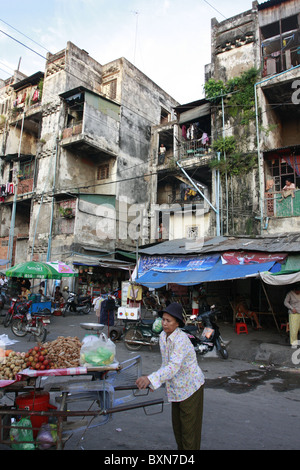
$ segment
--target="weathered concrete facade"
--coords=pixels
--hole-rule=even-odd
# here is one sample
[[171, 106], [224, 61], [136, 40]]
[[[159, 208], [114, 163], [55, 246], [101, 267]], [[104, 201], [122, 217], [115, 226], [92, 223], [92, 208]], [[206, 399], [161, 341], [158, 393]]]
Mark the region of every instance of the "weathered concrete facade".
[[[219, 234], [270, 234], [299, 230], [300, 194], [296, 189], [295, 198], [279, 202], [286, 177], [290, 178], [300, 188], [298, 164], [300, 157], [299, 120], [300, 74], [299, 67], [300, 33], [300, 0], [272, 0], [259, 4], [255, 0], [250, 10], [221, 22], [211, 19], [211, 38], [212, 50], [211, 63], [205, 67], [206, 84], [211, 78], [216, 83], [230, 84], [229, 91], [215, 99], [201, 100], [175, 107], [176, 119], [152, 128], [153, 161], [157, 169], [157, 181], [154, 185], [153, 200], [159, 204], [179, 203], [183, 209], [187, 202], [203, 207], [203, 217], [201, 227], [188, 223], [192, 231], [209, 236]], [[236, 102], [232, 99], [240, 90], [232, 83], [244, 75], [252, 78], [253, 84]], [[218, 152], [211, 145], [227, 139], [234, 143], [235, 148], [231, 155], [226, 150]], [[181, 194], [182, 183], [197, 193], [186, 199]], [[164, 163], [159, 163], [159, 149], [162, 142], [166, 148]], [[171, 221], [169, 237], [176, 238], [182, 236], [182, 226], [177, 235]], [[211, 166], [217, 158], [223, 160], [223, 173], [219, 174], [218, 165]], [[224, 170], [232, 155], [238, 164]], [[209, 135], [208, 144], [203, 144], [203, 135]], [[193, 131], [188, 137], [184, 132], [188, 129]]]
[[[69, 42], [64, 50], [53, 55], [48, 54], [44, 73], [40, 72], [31, 77], [14, 77], [11, 81], [3, 82], [0, 91], [1, 121], [0, 125], [2, 182], [12, 184], [13, 194], [6, 194], [1, 204], [1, 223], [2, 259], [7, 258], [13, 263], [32, 258], [36, 260], [57, 259], [66, 261], [70, 264], [76, 255], [104, 254], [113, 260], [117, 249], [130, 250], [135, 249], [137, 234], [142, 239], [136, 212], [129, 210], [133, 204], [140, 204], [148, 211], [151, 200], [150, 153], [151, 126], [161, 123], [162, 108], [170, 113], [178, 103], [123, 57], [103, 66], [90, 57], [88, 53]], [[128, 234], [130, 226], [132, 237]]]
[[241, 179], [230, 175], [229, 179], [230, 185], [227, 194], [227, 206], [232, 207], [227, 216], [228, 233], [249, 233], [272, 234], [299, 229], [298, 191], [295, 192], [295, 198], [280, 201], [286, 178], [290, 178], [298, 188], [300, 183], [297, 167], [297, 159], [300, 151], [299, 126], [299, 102], [296, 98], [297, 82], [300, 77], [299, 62], [300, 32], [300, 2], [296, 0], [274, 0], [261, 3], [253, 2], [251, 10], [219, 23], [213, 18], [212, 23], [212, 62], [206, 69], [206, 79], [212, 78], [226, 82], [239, 76], [252, 67], [256, 68], [259, 72], [254, 88], [255, 94], [255, 119], [249, 122], [247, 127], [239, 125], [240, 112], [234, 117], [228, 116], [225, 97], [225, 108], [218, 110], [212, 118], [212, 132], [214, 140], [222, 135], [226, 137], [233, 136], [240, 145], [240, 150], [245, 153], [257, 153], [257, 168]]

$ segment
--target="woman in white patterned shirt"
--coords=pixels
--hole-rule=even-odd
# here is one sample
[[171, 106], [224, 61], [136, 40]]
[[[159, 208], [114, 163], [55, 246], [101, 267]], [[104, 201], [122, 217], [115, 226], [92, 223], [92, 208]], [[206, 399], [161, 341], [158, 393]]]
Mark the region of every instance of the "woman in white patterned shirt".
[[197, 362], [197, 358], [192, 344], [187, 335], [180, 329], [184, 324], [181, 305], [177, 303], [171, 303], [162, 313], [161, 311], [163, 330], [160, 336], [160, 347], [162, 359], [162, 364], [159, 370], [147, 376], [143, 376], [137, 379], [136, 383], [139, 389], [143, 389], [149, 387], [153, 390], [158, 389], [164, 382], [166, 385], [167, 395], [168, 399], [172, 404], [172, 424], [178, 450], [199, 450], [201, 442], [202, 416], [203, 414], [203, 394], [204, 376]]

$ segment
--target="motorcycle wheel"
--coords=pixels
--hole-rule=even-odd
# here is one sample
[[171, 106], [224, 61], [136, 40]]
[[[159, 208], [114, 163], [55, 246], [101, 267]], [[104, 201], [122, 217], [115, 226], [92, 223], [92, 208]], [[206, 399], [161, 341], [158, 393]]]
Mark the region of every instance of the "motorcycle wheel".
[[65, 306], [62, 310], [62, 315], [64, 318], [69, 311], [70, 311], [69, 306]]
[[89, 304], [88, 303], [82, 311], [84, 314], [89, 314], [91, 310], [91, 305]]
[[7, 312], [7, 313], [3, 322], [4, 327], [8, 327], [10, 324], [12, 320], [13, 316], [11, 312]]
[[37, 342], [41, 342], [41, 343], [45, 342], [47, 335], [48, 331], [47, 330], [44, 326], [42, 322], [38, 321], [36, 327], [37, 331], [34, 335], [37, 341]]
[[143, 341], [143, 337], [142, 333], [138, 330], [134, 328], [129, 328], [126, 333], [124, 337], [125, 345], [129, 350], [133, 351], [137, 351], [141, 349], [142, 345], [143, 344], [135, 344], [131, 342], [134, 341]]
[[216, 347], [219, 354], [223, 359], [228, 359], [228, 352], [225, 345], [223, 341], [220, 341], [219, 337], [217, 340], [216, 338]]
[[24, 332], [23, 327], [23, 322], [19, 319], [15, 319], [12, 321], [11, 328], [11, 329], [14, 335], [19, 337], [23, 337], [26, 336], [27, 332], [26, 329]]

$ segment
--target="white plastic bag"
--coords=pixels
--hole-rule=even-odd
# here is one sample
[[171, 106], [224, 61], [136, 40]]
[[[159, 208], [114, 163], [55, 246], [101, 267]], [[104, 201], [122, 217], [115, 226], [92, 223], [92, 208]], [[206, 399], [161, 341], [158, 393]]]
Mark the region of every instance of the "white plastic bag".
[[101, 366], [108, 365], [112, 364], [115, 360], [116, 350], [116, 346], [110, 339], [109, 340], [103, 332], [99, 337], [92, 335], [88, 335], [83, 339], [80, 354], [80, 364], [83, 366]]

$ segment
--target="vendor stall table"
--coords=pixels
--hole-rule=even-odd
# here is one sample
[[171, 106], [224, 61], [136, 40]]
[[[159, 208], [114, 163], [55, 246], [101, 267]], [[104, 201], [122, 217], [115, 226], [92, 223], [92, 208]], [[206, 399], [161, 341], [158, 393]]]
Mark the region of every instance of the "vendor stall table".
[[[137, 356], [120, 364], [114, 363], [109, 366], [95, 367], [81, 367], [66, 369], [56, 369], [40, 371], [26, 369], [19, 374], [16, 381], [0, 381], [0, 397], [9, 393], [15, 393], [14, 407], [0, 406], [0, 444], [11, 444], [8, 438], [11, 427], [11, 421], [13, 417], [50, 417], [57, 422], [57, 431], [56, 450], [63, 450], [67, 439], [76, 431], [86, 432], [90, 428], [105, 424], [111, 418], [113, 413], [120, 412], [142, 407], [145, 409], [150, 406], [159, 405], [161, 413], [163, 409], [163, 399], [127, 404], [136, 398], [135, 389], [135, 380], [141, 373], [141, 357]], [[21, 409], [16, 406], [16, 397], [20, 397], [20, 393], [30, 391], [33, 395], [40, 391], [52, 394], [59, 392], [56, 402], [60, 407], [51, 406], [51, 409], [37, 411], [33, 409]], [[88, 409], [70, 410], [70, 404], [77, 402], [77, 407], [85, 401], [92, 402]], [[51, 377], [50, 382], [43, 387], [37, 386], [39, 377]], [[130, 391], [130, 394], [115, 399], [115, 391]], [[57, 378], [69, 376], [68, 382], [60, 382]], [[97, 405], [97, 409], [90, 409], [95, 404]], [[67, 421], [71, 418], [75, 418], [74, 422]], [[70, 381], [70, 375], [74, 380]], [[33, 443], [37, 444], [36, 438]]]

